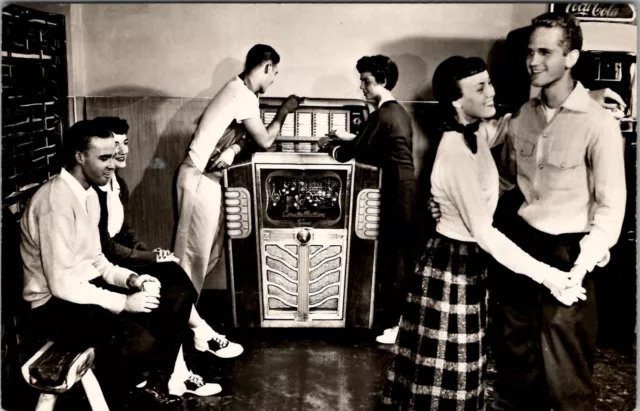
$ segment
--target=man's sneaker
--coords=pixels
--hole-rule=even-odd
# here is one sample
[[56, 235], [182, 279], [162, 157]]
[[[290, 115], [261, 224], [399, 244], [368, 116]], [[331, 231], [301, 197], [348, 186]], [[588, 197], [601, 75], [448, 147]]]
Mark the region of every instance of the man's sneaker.
[[214, 331], [211, 339], [207, 340], [209, 341], [194, 336], [194, 344], [196, 349], [202, 352], [209, 352], [221, 358], [233, 358], [239, 356], [243, 351], [243, 347], [239, 344], [227, 340], [225, 336], [219, 334]]
[[187, 393], [199, 396], [211, 396], [219, 393], [223, 390], [220, 385], [215, 383], [205, 383], [202, 377], [191, 372], [185, 381], [180, 381], [175, 378], [172, 378], [169, 383], [169, 394], [181, 396]]
[[396, 326], [395, 327], [388, 329], [385, 330], [382, 335], [380, 335], [376, 337], [376, 341], [381, 344], [394, 344], [397, 338], [399, 328], [400, 327]]

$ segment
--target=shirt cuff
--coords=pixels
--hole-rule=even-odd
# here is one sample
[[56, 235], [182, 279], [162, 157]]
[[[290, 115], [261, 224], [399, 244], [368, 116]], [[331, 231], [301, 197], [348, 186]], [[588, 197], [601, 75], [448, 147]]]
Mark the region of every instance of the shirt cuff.
[[110, 297], [103, 302], [103, 306], [108, 310], [116, 314], [120, 314], [124, 309], [127, 300], [127, 296], [123, 294], [112, 292]]
[[610, 253], [608, 247], [603, 246], [599, 246], [597, 239], [588, 234], [580, 240], [580, 254], [573, 265], [583, 267], [588, 272], [592, 272], [596, 265], [601, 267], [605, 266], [610, 260]]
[[113, 280], [113, 285], [115, 285], [124, 288], [128, 288], [127, 284], [127, 280], [131, 274], [137, 274], [133, 271], [119, 266], [114, 266], [113, 270], [115, 270], [114, 274], [112, 278]]

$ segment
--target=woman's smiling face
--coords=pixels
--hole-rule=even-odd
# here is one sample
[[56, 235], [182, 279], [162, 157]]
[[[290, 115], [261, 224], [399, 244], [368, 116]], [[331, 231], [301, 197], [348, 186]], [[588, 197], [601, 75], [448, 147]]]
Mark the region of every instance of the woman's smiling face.
[[116, 153], [114, 157], [114, 160], [116, 168], [122, 168], [126, 167], [126, 162], [129, 150], [128, 145], [128, 138], [126, 134], [114, 134], [114, 138], [116, 143]]
[[466, 115], [474, 119], [485, 119], [494, 116], [496, 112], [494, 101], [495, 91], [487, 70], [459, 80], [458, 84], [463, 96], [457, 101]]

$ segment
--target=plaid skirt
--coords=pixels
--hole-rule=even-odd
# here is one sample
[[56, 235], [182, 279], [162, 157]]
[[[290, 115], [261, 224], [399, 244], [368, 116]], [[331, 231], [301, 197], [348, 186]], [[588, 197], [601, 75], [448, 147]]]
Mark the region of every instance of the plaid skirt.
[[488, 256], [474, 243], [456, 241], [438, 234], [429, 240], [412, 276], [407, 281], [408, 294], [404, 307], [397, 340], [393, 348], [394, 355], [387, 371], [387, 380], [384, 388], [382, 402], [403, 410], [484, 410], [484, 380], [486, 373], [487, 290], [486, 285]]

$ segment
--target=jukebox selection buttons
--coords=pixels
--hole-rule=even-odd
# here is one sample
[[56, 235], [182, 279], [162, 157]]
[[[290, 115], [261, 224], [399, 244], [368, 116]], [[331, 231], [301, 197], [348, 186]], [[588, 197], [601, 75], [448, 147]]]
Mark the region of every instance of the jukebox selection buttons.
[[248, 237], [251, 231], [251, 216], [250, 196], [248, 190], [244, 188], [239, 188], [231, 187], [225, 189], [224, 195], [226, 227], [229, 238], [234, 239], [240, 239]]
[[377, 239], [379, 227], [380, 201], [380, 193], [378, 189], [366, 189], [359, 192], [357, 199], [357, 207], [358, 211], [356, 215], [355, 229], [357, 237], [367, 240], [373, 240]]

